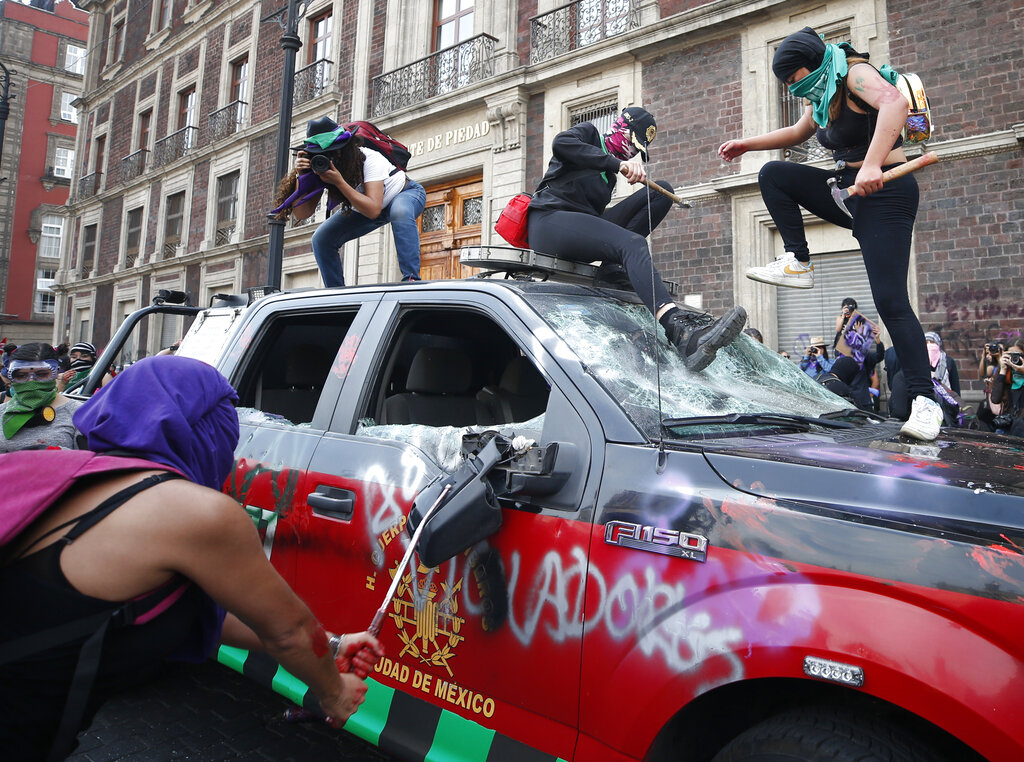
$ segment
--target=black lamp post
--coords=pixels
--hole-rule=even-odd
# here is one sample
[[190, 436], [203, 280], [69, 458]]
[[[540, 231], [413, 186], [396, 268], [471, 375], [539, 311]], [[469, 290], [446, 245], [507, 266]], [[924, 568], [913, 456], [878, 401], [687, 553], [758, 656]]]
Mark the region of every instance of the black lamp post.
[[[12, 74], [3, 63], [0, 63], [0, 70], [2, 70], [2, 76], [0, 76], [0, 159], [2, 161], [5, 134], [6, 122], [10, 112], [10, 107], [9, 102], [14, 96], [9, 95]], [[7, 178], [0, 178], [1, 183]]]
[[[303, 13], [309, 0], [289, 0], [286, 9], [266, 19], [285, 14], [284, 33], [280, 40], [284, 55], [283, 79], [279, 115], [277, 150], [274, 184], [288, 173], [290, 164], [289, 157], [289, 146], [292, 116], [296, 54], [302, 44], [298, 34], [298, 23], [301, 4]], [[267, 284], [274, 289], [280, 289], [282, 274], [284, 234], [286, 220], [279, 219], [274, 215], [268, 215], [269, 232], [268, 241], [268, 275]]]

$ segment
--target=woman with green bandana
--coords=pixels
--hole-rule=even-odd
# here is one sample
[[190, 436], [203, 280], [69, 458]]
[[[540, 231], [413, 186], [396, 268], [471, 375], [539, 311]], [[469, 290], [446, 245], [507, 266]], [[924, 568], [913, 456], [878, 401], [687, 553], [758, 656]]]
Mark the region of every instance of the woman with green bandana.
[[50, 345], [43, 343], [22, 344], [16, 349], [4, 371], [5, 379], [10, 386], [11, 398], [0, 407], [0, 453], [36, 447], [74, 447], [76, 432], [71, 416], [81, 403], [65, 397], [57, 391], [56, 381], [59, 370], [57, 355]]
[[[918, 184], [912, 173], [883, 184], [882, 173], [906, 161], [901, 134], [908, 112], [908, 103], [891, 82], [895, 73], [883, 66], [881, 72], [868, 63], [868, 55], [857, 52], [848, 44], [826, 44], [809, 26], [785, 38], [776, 51], [772, 65], [774, 75], [788, 87], [791, 93], [809, 103], [796, 124], [764, 134], [723, 143], [717, 153], [728, 162], [752, 150], [773, 150], [795, 146], [815, 135], [821, 145], [833, 151], [836, 169], [824, 169], [794, 162], [770, 161], [761, 168], [758, 178], [762, 197], [784, 243], [786, 252], [768, 265], [747, 269], [747, 278], [788, 288], [813, 288], [813, 272], [801, 208], [820, 218], [850, 230], [859, 243], [877, 312], [889, 332], [906, 379], [910, 409], [891, 411], [906, 422], [900, 433], [926, 442], [937, 438], [944, 417], [934, 395], [924, 333], [910, 302], [907, 286], [912, 235], [919, 202]], [[834, 176], [851, 194], [845, 203], [853, 218], [843, 213], [833, 201], [827, 181]]]

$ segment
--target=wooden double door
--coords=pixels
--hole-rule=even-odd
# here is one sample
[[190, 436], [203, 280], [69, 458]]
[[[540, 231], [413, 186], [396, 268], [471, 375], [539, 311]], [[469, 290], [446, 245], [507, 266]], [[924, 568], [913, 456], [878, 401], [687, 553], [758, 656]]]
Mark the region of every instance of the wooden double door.
[[460, 265], [459, 254], [462, 246], [480, 245], [484, 209], [482, 175], [472, 177], [426, 187], [426, 206], [420, 218], [421, 276], [424, 280], [467, 278], [478, 270]]

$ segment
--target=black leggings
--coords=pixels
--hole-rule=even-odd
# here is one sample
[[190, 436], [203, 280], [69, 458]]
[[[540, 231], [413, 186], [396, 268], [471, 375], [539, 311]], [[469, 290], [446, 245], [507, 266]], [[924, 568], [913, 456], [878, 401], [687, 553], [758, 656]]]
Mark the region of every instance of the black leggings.
[[832, 198], [827, 181], [831, 176], [838, 176], [840, 188], [853, 185], [858, 169], [848, 168], [838, 173], [793, 162], [773, 161], [763, 165], [759, 175], [759, 183], [763, 199], [788, 251], [794, 254], [798, 260], [809, 261], [809, 254], [800, 207], [829, 222], [852, 231], [860, 246], [875, 306], [891, 337], [906, 378], [907, 391], [911, 399], [919, 395], [933, 398], [930, 369], [922, 327], [911, 306], [907, 288], [912, 233], [919, 201], [917, 180], [911, 175], [887, 182], [880, 191], [867, 196], [852, 196], [844, 202], [853, 216], [852, 220], [839, 209]]
[[[673, 201], [652, 189], [644, 188], [634, 193], [613, 207], [608, 208], [600, 217], [580, 212], [563, 211], [531, 210], [528, 217], [529, 245], [534, 251], [578, 262], [602, 261], [623, 265], [633, 288], [653, 314], [661, 306], [674, 302], [653, 264], [646, 237], [666, 216]], [[671, 184], [659, 180], [659, 186], [671, 191]]]

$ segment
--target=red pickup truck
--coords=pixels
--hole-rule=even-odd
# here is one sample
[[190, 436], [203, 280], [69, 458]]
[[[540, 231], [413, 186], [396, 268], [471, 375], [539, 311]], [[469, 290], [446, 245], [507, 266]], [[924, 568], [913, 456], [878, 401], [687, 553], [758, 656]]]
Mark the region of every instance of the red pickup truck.
[[[240, 392], [241, 435], [234, 474], [225, 487], [255, 519], [272, 563], [331, 631], [366, 629], [410, 540], [408, 515], [417, 495], [473, 458], [493, 432], [533, 444], [526, 456], [507, 459], [486, 474], [501, 528], [444, 515], [402, 577], [381, 633], [387, 651], [348, 730], [405, 760], [1024, 759], [1024, 447], [1009, 438], [950, 428], [928, 445], [900, 437], [898, 423], [854, 410], [770, 350], [743, 336], [701, 374], [688, 373], [636, 297], [574, 280], [479, 279], [283, 293], [199, 311], [179, 351], [214, 363]], [[224, 648], [220, 660], [310, 707], [305, 687], [257, 655]], [[444, 522], [465, 540], [451, 543]]]

